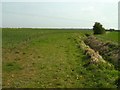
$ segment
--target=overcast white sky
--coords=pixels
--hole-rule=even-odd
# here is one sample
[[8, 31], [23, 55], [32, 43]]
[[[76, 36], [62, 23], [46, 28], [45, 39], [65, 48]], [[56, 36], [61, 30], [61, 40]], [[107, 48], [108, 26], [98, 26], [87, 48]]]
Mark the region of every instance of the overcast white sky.
[[120, 0], [16, 0], [2, 0], [2, 23], [3, 27], [73, 27], [88, 28], [92, 28], [94, 22], [101, 22], [105, 28], [113, 28], [117, 29], [118, 27], [118, 1]]
[[3, 2], [113, 2], [111, 3], [115, 2], [118, 2], [120, 0], [0, 0]]

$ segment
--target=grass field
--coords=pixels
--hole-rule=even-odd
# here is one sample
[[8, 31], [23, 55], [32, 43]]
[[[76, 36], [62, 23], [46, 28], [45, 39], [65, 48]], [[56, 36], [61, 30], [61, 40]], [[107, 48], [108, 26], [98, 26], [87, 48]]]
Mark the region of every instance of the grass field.
[[101, 35], [97, 35], [97, 37], [105, 41], [109, 41], [114, 43], [118, 43], [119, 42], [120, 44], [120, 39], [119, 41], [120, 36], [120, 32], [108, 32], [110, 31], [106, 32], [106, 34]]
[[[86, 33], [92, 34], [90, 33], [93, 31], [73, 30], [53, 30], [31, 29], [4, 29], [2, 30], [3, 34], [2, 41], [3, 41], [2, 46], [2, 50], [3, 60], [2, 65], [3, 71], [2, 76], [3, 84], [3, 88], [8, 88], [12, 87], [17, 88], [17, 87], [22, 88], [96, 88], [94, 87], [100, 88], [98, 87], [107, 88], [116, 88], [117, 86], [115, 82], [117, 81], [119, 71], [115, 70], [114, 67], [109, 67], [108, 65], [104, 64], [98, 65], [100, 66], [94, 65], [86, 66], [87, 62], [90, 60], [86, 55], [82, 49], [76, 41], [76, 35], [80, 35], [78, 36], [81, 37], [80, 41], [84, 40], [85, 34]], [[116, 42], [117, 42], [116, 34], [116, 33], [111, 32], [112, 34], [103, 35], [103, 37], [98, 36], [99, 38], [103, 38], [107, 40], [108, 36], [109, 37]], [[110, 36], [113, 35], [112, 37]]]

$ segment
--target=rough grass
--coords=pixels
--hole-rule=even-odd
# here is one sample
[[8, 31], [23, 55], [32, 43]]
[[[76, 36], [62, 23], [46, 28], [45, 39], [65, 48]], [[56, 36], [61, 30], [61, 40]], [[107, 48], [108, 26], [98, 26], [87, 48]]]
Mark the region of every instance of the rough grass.
[[20, 65], [15, 62], [7, 62], [6, 64], [5, 62], [5, 66], [3, 62], [3, 67], [4, 65], [3, 70], [7, 72], [18, 71], [22, 69], [21, 67], [20, 69]]
[[109, 41], [113, 43], [118, 43], [116, 44], [120, 43], [120, 39], [119, 41], [120, 36], [120, 32], [113, 32], [107, 31], [106, 34], [100, 35], [96, 35], [98, 38], [102, 40], [107, 42], [108, 41]]
[[118, 73], [114, 68], [110, 69], [108, 69], [106, 65], [104, 65], [100, 64], [98, 68], [98, 66], [93, 64], [94, 65], [85, 66], [89, 61], [89, 59], [76, 41], [75, 37], [76, 33], [81, 37], [80, 41], [83, 40], [86, 33], [91, 33], [91, 31], [68, 30], [45, 30], [33, 29], [35, 30], [29, 29], [23, 29], [19, 30], [13, 29], [3, 29], [3, 67], [3, 80], [3, 88], [8, 88], [12, 87], [21, 88], [85, 88], [106, 87], [111, 88], [109, 87], [115, 88], [117, 87], [115, 83], [114, 84], [115, 81], [118, 77], [117, 73]]

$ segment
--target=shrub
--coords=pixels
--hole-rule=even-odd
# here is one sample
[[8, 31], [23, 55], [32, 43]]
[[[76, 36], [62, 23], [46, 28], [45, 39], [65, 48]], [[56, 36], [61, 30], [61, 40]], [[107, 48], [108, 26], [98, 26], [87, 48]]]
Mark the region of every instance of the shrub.
[[94, 34], [104, 34], [105, 32], [105, 30], [100, 23], [96, 22], [95, 23], [93, 27]]

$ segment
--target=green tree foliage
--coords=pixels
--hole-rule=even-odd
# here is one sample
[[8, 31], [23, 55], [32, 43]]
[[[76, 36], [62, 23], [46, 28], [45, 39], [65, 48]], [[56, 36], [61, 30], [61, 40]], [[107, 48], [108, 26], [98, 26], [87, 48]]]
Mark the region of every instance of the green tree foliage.
[[115, 29], [109, 29], [109, 31], [115, 31]]
[[105, 30], [100, 23], [96, 22], [95, 23], [93, 27], [94, 34], [104, 34], [105, 32]]

